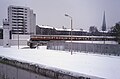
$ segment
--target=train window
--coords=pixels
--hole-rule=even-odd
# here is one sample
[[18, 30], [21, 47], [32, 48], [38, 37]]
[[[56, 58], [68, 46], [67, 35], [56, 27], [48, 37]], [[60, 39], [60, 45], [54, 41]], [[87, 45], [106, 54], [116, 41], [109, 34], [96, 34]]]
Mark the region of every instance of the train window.
[[67, 37], [64, 38], [67, 39]]

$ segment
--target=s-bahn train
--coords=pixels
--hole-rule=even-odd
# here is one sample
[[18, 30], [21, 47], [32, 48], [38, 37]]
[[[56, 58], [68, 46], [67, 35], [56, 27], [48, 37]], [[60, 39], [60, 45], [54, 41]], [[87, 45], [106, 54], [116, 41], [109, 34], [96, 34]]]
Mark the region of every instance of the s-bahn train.
[[48, 41], [60, 41], [61, 40], [68, 41], [72, 40], [73, 41], [114, 41], [117, 39], [115, 37], [107, 36], [78, 36], [64, 35], [33, 35], [33, 37], [32, 35], [27, 43], [28, 46], [30, 46], [30, 48], [34, 48], [40, 45], [46, 45]]

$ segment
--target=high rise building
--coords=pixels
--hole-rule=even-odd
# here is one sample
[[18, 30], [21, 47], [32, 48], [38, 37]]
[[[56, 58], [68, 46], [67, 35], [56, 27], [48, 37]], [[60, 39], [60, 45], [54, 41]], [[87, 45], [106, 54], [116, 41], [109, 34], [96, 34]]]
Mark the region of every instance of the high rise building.
[[33, 12], [33, 10], [29, 9], [31, 8], [20, 6], [16, 6], [10, 5], [8, 8], [8, 18], [9, 26], [11, 27], [12, 33], [13, 34], [19, 34], [17, 33], [22, 34], [36, 34], [36, 16]]
[[103, 19], [102, 30], [102, 31], [106, 31], [106, 25], [105, 14], [105, 10], [104, 12]]

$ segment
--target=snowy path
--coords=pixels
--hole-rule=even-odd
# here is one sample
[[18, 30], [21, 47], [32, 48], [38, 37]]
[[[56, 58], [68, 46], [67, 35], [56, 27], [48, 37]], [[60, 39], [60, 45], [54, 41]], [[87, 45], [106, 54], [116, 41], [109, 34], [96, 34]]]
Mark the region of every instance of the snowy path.
[[75, 72], [83, 73], [84, 74], [96, 76], [109, 79], [120, 79], [120, 57], [110, 56], [100, 55], [90, 54], [78, 53], [71, 55], [70, 52], [57, 51], [53, 50], [46, 50], [46, 48], [45, 47], [41, 47], [38, 49], [19, 49], [18, 51], [17, 47], [13, 46], [15, 47], [7, 48], [0, 47], [0, 56], [3, 56], [13, 58], [19, 60], [30, 62], [46, 65], [52, 67], [54, 67], [67, 70]]

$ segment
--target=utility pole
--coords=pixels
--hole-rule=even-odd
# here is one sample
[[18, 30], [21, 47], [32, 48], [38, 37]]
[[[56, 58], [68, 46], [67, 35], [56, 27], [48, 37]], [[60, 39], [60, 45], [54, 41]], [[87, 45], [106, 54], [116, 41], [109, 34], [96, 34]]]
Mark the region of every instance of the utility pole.
[[73, 23], [72, 17], [67, 14], [65, 14], [65, 16], [70, 18], [71, 24], [71, 35], [70, 33], [71, 37], [71, 51], [70, 49], [71, 55], [73, 54], [72, 47], [72, 31], [73, 27], [72, 29], [73, 25], [72, 27]]

